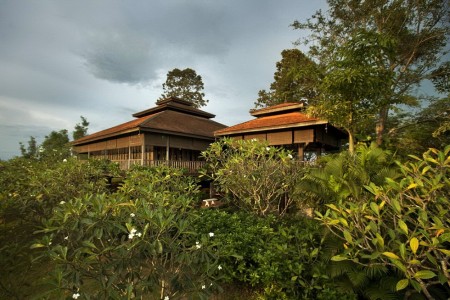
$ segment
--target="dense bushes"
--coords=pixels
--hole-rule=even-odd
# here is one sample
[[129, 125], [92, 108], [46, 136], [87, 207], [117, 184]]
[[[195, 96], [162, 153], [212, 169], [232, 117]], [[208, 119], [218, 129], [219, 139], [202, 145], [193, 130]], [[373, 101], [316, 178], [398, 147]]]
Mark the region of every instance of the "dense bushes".
[[118, 172], [117, 166], [101, 161], [93, 161], [81, 163], [74, 159], [62, 160], [57, 161], [18, 158], [0, 162], [0, 267], [0, 298], [24, 298], [24, 293], [29, 291], [23, 287], [29, 286], [37, 282], [36, 278], [30, 279], [33, 273], [31, 269], [34, 265], [30, 263], [32, 259], [29, 248], [36, 236], [32, 233], [39, 228], [41, 222], [52, 215], [55, 207], [62, 201], [82, 196], [88, 193], [94, 194], [107, 192], [108, 188], [105, 174], [113, 174]]
[[[378, 185], [372, 182], [365, 188], [373, 195], [367, 202], [362, 203], [356, 199], [350, 199], [327, 205], [329, 209], [323, 214], [319, 214], [319, 220], [341, 239], [345, 247], [340, 255], [334, 256], [333, 261], [351, 260], [365, 266], [378, 265], [384, 266], [395, 270], [401, 274], [403, 278], [396, 283], [396, 290], [403, 290], [410, 285], [417, 291], [423, 293], [427, 299], [434, 299], [440, 295], [450, 293], [450, 275], [448, 271], [450, 264], [450, 182], [449, 178], [450, 170], [450, 145], [443, 151], [438, 151], [432, 148], [420, 157], [412, 157], [412, 161], [405, 164], [398, 164], [402, 175], [396, 180], [387, 177], [385, 185]], [[406, 293], [411, 295], [414, 291], [409, 289]]]
[[212, 179], [220, 192], [234, 205], [246, 211], [263, 216], [272, 214], [285, 215], [296, 202], [297, 195], [295, 187], [302, 175], [301, 166], [295, 161], [292, 153], [281, 148], [271, 147], [267, 143], [256, 140], [241, 140], [223, 139], [210, 145], [210, 148], [202, 153], [207, 163], [207, 169], [203, 175]]
[[[450, 146], [443, 151], [431, 150], [420, 158], [412, 157], [410, 162], [393, 164], [392, 155], [376, 147], [359, 146], [354, 156], [345, 153], [329, 156], [312, 168], [303, 167], [291, 158], [292, 154], [254, 141], [222, 141], [212, 145], [204, 154], [209, 163], [208, 176], [214, 179], [217, 188], [233, 205], [217, 209], [200, 209], [201, 195], [196, 178], [186, 176], [179, 170], [167, 168], [135, 168], [127, 172], [120, 187], [112, 192], [105, 177], [119, 173], [116, 165], [97, 161], [83, 163], [73, 160], [55, 162], [18, 159], [0, 163], [0, 243], [0, 298], [38, 298], [123, 299], [130, 298], [171, 299], [220, 297], [220, 286], [250, 289], [243, 299], [418, 299], [425, 297], [440, 299], [448, 294], [449, 234], [448, 200], [450, 195], [448, 174]], [[316, 206], [317, 219], [306, 219], [296, 207]]]
[[251, 285], [257, 292], [261, 298], [268, 299], [353, 299], [351, 292], [344, 295], [330, 279], [324, 274], [327, 266], [327, 256], [320, 257], [325, 237], [323, 229], [312, 219], [293, 217], [281, 219], [273, 215], [264, 218], [247, 212], [233, 212], [205, 210], [196, 225], [196, 230], [202, 233], [213, 232], [215, 241], [220, 249], [220, 264], [224, 271], [224, 281], [239, 284]]
[[137, 168], [130, 172], [117, 192], [110, 194], [90, 194], [72, 199], [58, 206], [53, 215], [46, 223], [42, 232], [46, 234], [33, 248], [46, 248], [48, 257], [56, 264], [54, 280], [56, 289], [48, 292], [51, 297], [64, 297], [74, 294], [79, 294], [86, 298], [117, 299], [143, 298], [152, 299], [179, 299], [187, 295], [202, 299], [217, 289], [216, 278], [220, 272], [217, 262], [217, 251], [213, 251], [215, 244], [208, 233], [200, 234], [193, 230], [193, 225], [199, 217], [199, 210], [195, 207], [198, 202], [198, 187], [192, 179], [185, 176], [181, 171], [167, 168], [148, 169]]

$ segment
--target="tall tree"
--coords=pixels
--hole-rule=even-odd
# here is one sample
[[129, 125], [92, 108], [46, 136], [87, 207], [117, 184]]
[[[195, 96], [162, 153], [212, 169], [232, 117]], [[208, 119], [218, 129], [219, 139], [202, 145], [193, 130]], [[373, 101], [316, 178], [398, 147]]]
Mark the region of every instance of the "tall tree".
[[28, 141], [28, 145], [25, 149], [25, 145], [21, 142], [18, 144], [20, 144], [20, 148], [21, 154], [24, 158], [38, 158], [39, 154], [39, 150], [36, 139], [32, 136], [30, 136], [30, 140]]
[[81, 123], [77, 123], [74, 128], [74, 130], [72, 134], [74, 140], [76, 140], [82, 137], [86, 136], [89, 124], [89, 123], [86, 118], [85, 118], [82, 116], [80, 116], [81, 120]]
[[52, 131], [49, 135], [45, 136], [45, 138], [41, 146], [43, 151], [42, 153], [42, 157], [51, 158], [53, 157], [64, 158], [68, 157], [70, 154], [70, 150], [68, 132], [66, 129], [63, 129], [59, 131]]
[[383, 61], [392, 54], [392, 42], [375, 32], [369, 32], [362, 30], [353, 35], [347, 42], [336, 47], [332, 53], [333, 57], [325, 68], [325, 74], [320, 86], [321, 93], [318, 98], [309, 109], [312, 114], [325, 118], [333, 124], [346, 130], [349, 136], [349, 152], [354, 153], [355, 135], [374, 122], [374, 116], [380, 106], [380, 102], [386, 90], [391, 86], [394, 76], [391, 70], [383, 68]]
[[378, 0], [366, 1], [344, 0], [328, 0], [329, 10], [325, 13], [319, 11], [310, 19], [305, 22], [295, 22], [291, 25], [296, 29], [309, 30], [310, 36], [302, 41], [310, 47], [310, 55], [324, 66], [329, 65], [336, 57], [335, 52], [353, 38], [357, 32], [364, 30], [368, 32], [375, 32], [385, 39], [392, 40], [394, 47], [393, 51], [394, 55], [384, 56], [378, 66], [394, 74], [394, 79], [389, 87], [384, 90], [383, 95], [378, 94], [373, 98], [377, 103], [377, 114], [375, 130], [378, 144], [382, 142], [389, 111], [395, 104], [411, 104], [410, 92], [437, 67], [443, 56], [450, 32], [450, 14], [448, 1], [436, 0]]
[[270, 84], [270, 89], [268, 92], [264, 90], [260, 90], [258, 94], [258, 98], [255, 103], [255, 107], [264, 107], [286, 102], [298, 102], [316, 97], [317, 84], [320, 77], [320, 73], [317, 65], [303, 53], [297, 49], [286, 49], [281, 52], [282, 58], [279, 62], [276, 63], [276, 71], [274, 74], [274, 82]]
[[203, 81], [201, 76], [197, 74], [195, 70], [188, 68], [182, 70], [175, 68], [167, 73], [167, 77], [166, 81], [163, 85], [164, 92], [158, 100], [162, 100], [166, 98], [173, 97], [177, 97], [182, 99], [188, 101], [192, 102], [196, 108], [199, 108], [206, 105], [210, 100], [205, 99], [205, 94], [203, 93], [204, 87]]

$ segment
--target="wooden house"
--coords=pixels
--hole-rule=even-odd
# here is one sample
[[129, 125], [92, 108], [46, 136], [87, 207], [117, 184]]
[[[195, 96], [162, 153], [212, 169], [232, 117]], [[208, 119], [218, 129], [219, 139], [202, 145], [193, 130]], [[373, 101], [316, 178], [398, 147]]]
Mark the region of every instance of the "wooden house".
[[224, 128], [227, 126], [211, 120], [216, 115], [194, 108], [191, 102], [173, 97], [157, 102], [155, 107], [133, 114], [134, 119], [130, 121], [83, 137], [72, 142], [73, 150], [81, 158], [102, 158], [118, 163], [122, 169], [127, 169], [134, 164], [151, 166], [166, 165], [187, 169], [192, 172], [202, 166], [203, 162], [199, 160], [200, 152], [207, 149], [210, 143], [214, 142], [215, 138], [213, 132]]
[[285, 103], [277, 105], [250, 111], [250, 114], [256, 118], [252, 120], [222, 129], [215, 131], [214, 135], [219, 138], [222, 137], [230, 137], [236, 139], [257, 139], [267, 141], [270, 145], [277, 146], [282, 146], [295, 152], [300, 160], [304, 160], [309, 156], [315, 157], [323, 152], [330, 152], [339, 150], [343, 141], [347, 138], [346, 133], [331, 125], [328, 121], [308, 116], [304, 112], [305, 107], [303, 103]]

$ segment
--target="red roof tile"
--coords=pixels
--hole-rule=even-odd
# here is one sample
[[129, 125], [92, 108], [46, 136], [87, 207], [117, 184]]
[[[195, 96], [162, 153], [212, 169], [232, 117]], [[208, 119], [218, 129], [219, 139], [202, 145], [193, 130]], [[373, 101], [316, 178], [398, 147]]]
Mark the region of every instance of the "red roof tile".
[[[288, 113], [281, 114], [275, 115], [270, 115], [261, 117], [223, 129], [219, 130], [214, 133], [217, 136], [245, 132], [255, 131], [269, 129], [274, 129], [290, 127], [299, 127], [311, 125], [316, 124], [324, 124], [328, 122], [317, 118], [310, 117], [303, 113], [299, 112], [290, 112]], [[280, 106], [285, 105], [287, 104], [280, 104]]]
[[157, 114], [149, 115], [112, 127], [92, 134], [86, 136], [78, 139], [72, 142], [73, 145], [77, 145], [82, 144], [87, 142], [104, 138], [108, 137], [112, 135], [117, 135], [121, 133], [124, 133], [136, 130], [138, 130], [140, 125]]

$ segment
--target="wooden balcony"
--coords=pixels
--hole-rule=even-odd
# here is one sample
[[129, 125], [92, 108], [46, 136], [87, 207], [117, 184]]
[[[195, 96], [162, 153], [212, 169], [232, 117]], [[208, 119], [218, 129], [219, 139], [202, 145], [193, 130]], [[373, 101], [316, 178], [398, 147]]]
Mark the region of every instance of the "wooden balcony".
[[130, 159], [128, 160], [111, 160], [119, 165], [120, 169], [126, 170], [130, 168], [131, 166], [136, 165], [142, 165], [151, 167], [166, 166], [174, 168], [185, 169], [190, 174], [197, 174], [199, 169], [205, 166], [205, 161], [190, 161], [168, 160], [149, 160], [143, 161], [140, 159]]

